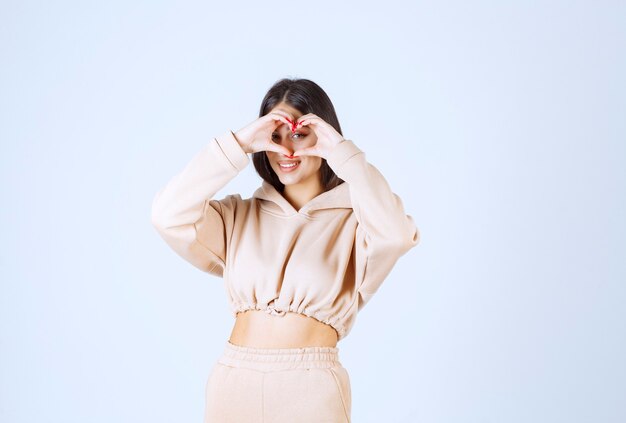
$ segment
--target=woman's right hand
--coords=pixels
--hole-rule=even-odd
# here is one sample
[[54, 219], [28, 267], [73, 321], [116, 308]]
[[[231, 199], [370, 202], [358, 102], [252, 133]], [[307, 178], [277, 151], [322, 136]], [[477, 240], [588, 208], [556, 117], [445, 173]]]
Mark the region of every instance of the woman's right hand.
[[291, 157], [292, 152], [282, 145], [274, 142], [272, 136], [277, 127], [283, 123], [287, 125], [291, 128], [291, 124], [295, 119], [287, 113], [279, 110], [277, 110], [261, 117], [234, 133], [235, 137], [243, 149], [247, 153], [253, 153], [261, 151], [270, 151], [286, 155]]

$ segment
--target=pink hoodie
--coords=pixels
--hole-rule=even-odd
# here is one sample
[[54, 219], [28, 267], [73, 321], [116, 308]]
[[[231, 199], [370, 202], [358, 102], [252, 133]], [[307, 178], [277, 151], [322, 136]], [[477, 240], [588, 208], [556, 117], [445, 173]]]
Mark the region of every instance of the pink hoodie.
[[152, 223], [166, 243], [180, 256], [203, 271], [222, 278], [233, 315], [248, 309], [264, 310], [274, 315], [284, 315], [286, 311], [304, 314], [334, 327], [340, 340], [350, 332], [358, 313], [376, 292], [399, 258], [419, 242], [420, 234], [411, 216], [406, 215], [401, 199], [393, 193], [383, 175], [366, 160], [365, 154], [350, 140], [345, 140], [336, 145], [327, 158], [328, 165], [345, 182], [319, 195], [297, 210], [270, 184], [263, 180], [261, 185], [250, 198], [242, 199], [239, 194], [228, 195], [221, 199], [213, 199], [214, 195], [252, 161], [236, 139], [231, 130], [209, 141], [171, 181], [155, 195], [152, 205]]

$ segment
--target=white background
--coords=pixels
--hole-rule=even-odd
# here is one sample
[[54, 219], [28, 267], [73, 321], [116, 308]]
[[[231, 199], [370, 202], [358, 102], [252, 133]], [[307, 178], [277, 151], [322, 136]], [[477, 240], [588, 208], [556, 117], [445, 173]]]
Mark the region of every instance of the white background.
[[[624, 2], [594, 1], [499, 2], [495, 1], [386, 2], [376, 6], [361, 2], [131, 2], [3, 1], [0, 5], [0, 198], [0, 421], [5, 422], [201, 422], [206, 379], [234, 325], [221, 279], [200, 272], [169, 249], [149, 223], [152, 196], [213, 137], [229, 129], [236, 130], [257, 118], [262, 96], [281, 77], [305, 77], [319, 83], [333, 100], [345, 137], [353, 140], [386, 177], [421, 231], [421, 242], [401, 260], [359, 317], [350, 335], [339, 343], [341, 361], [351, 376], [354, 422], [490, 423], [626, 422], [626, 285], [626, 143], [626, 7]], [[251, 194], [261, 182], [251, 165], [219, 194]]]

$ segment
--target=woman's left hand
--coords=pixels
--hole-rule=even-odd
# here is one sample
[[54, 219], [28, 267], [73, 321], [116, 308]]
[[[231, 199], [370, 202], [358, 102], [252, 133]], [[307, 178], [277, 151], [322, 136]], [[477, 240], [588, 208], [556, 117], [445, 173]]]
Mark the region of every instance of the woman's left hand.
[[315, 114], [310, 113], [300, 117], [294, 125], [295, 130], [296, 129], [303, 126], [307, 126], [311, 128], [317, 137], [316, 144], [310, 147], [301, 149], [295, 151], [293, 157], [313, 155], [327, 159], [330, 152], [335, 146], [344, 140], [344, 137], [339, 133], [329, 124]]

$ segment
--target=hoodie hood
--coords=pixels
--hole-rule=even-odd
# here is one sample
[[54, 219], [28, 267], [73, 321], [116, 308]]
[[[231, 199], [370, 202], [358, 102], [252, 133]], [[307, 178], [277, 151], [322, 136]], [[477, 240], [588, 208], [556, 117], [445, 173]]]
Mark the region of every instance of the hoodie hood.
[[349, 185], [345, 181], [332, 189], [322, 193], [312, 199], [299, 210], [295, 209], [272, 184], [264, 180], [261, 186], [253, 193], [252, 197], [261, 200], [263, 207], [281, 215], [289, 216], [297, 214], [313, 215], [317, 211], [331, 209], [352, 209], [352, 205], [350, 197]]

